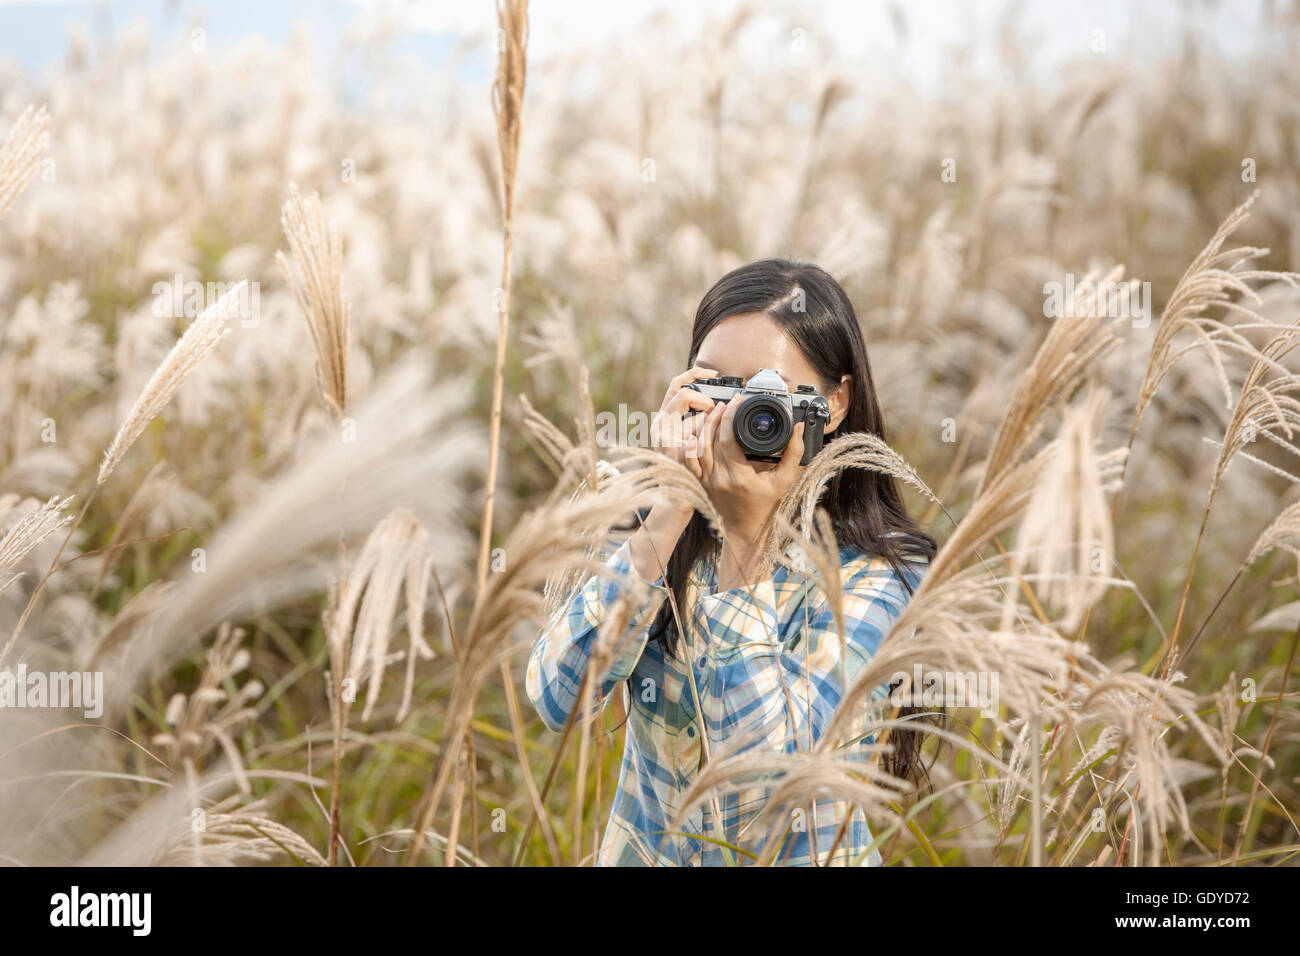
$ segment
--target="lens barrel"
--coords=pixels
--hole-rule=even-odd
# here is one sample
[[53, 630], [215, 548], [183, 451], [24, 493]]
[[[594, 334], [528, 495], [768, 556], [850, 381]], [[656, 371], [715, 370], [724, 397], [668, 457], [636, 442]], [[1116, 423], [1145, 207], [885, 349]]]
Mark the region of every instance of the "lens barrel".
[[780, 458], [793, 433], [793, 423], [788, 404], [776, 398], [762, 395], [751, 395], [744, 400], [737, 411], [733, 425], [733, 429], [737, 442], [747, 455]]

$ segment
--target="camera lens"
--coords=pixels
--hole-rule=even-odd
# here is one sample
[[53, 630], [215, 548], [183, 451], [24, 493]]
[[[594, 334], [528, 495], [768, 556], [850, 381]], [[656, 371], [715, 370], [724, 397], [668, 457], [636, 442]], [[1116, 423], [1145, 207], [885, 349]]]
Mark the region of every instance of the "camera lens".
[[752, 416], [750, 423], [751, 427], [755, 435], [761, 437], [765, 437], [775, 429], [777, 423], [775, 418], [769, 411], [761, 411]]
[[734, 422], [734, 432], [737, 442], [749, 457], [764, 460], [779, 460], [792, 434], [792, 419], [790, 411], [786, 404], [777, 398], [761, 395], [754, 395], [745, 399], [738, 410]]

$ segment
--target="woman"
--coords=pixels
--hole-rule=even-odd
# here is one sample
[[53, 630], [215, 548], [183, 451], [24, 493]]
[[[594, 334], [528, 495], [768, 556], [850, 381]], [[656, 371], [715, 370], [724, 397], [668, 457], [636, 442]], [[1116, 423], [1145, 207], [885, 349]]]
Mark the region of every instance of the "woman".
[[[686, 386], [699, 378], [736, 375], [747, 381], [761, 369], [777, 370], [793, 394], [799, 385], [814, 385], [830, 406], [824, 442], [854, 431], [886, 436], [860, 326], [847, 295], [829, 274], [810, 264], [770, 258], [727, 273], [704, 297], [695, 316], [687, 369], [671, 381], [652, 429], [652, 440], [698, 477], [723, 520], [728, 547], [722, 549], [706, 518], [689, 506], [666, 502], [651, 509], [635, 533], [606, 559], [615, 580], [593, 575], [543, 633], [530, 654], [527, 691], [548, 728], [562, 730], [576, 701], [597, 631], [618, 599], [630, 594], [635, 602], [601, 684], [602, 703], [620, 681], [628, 681], [628, 730], [618, 786], [598, 865], [720, 865], [738, 858], [715, 840], [759, 854], [770, 836], [749, 826], [770, 790], [758, 786], [717, 797], [718, 824], [712, 800], [695, 809], [677, 833], [667, 826], [700, 767], [705, 732], [709, 758], [759, 748], [780, 753], [811, 749], [841, 699], [903, 608], [936, 550], [936, 542], [910, 519], [893, 477], [873, 471], [847, 468], [832, 479], [820, 501], [831, 517], [840, 553], [845, 639], [842, 644], [825, 595], [789, 560], [756, 580], [772, 512], [800, 474], [804, 425], [798, 423], [779, 462], [750, 461], [737, 443], [732, 425], [741, 401], [716, 401]], [[794, 813], [775, 860], [782, 865], [826, 865], [844, 819], [845, 803], [826, 800]], [[865, 818], [857, 808], [833, 860], [881, 863]], [[892, 732], [885, 767], [896, 775], [919, 778], [917, 732]], [[679, 597], [679, 619], [665, 595]]]

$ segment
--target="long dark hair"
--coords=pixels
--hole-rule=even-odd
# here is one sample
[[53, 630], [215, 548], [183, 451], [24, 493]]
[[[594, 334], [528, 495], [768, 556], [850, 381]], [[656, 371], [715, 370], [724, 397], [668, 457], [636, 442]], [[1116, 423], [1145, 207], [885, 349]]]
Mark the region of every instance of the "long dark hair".
[[[848, 297], [832, 276], [814, 264], [775, 258], [757, 261], [728, 272], [705, 294], [696, 311], [686, 367], [693, 366], [704, 339], [722, 320], [734, 315], [762, 313], [774, 320], [797, 346], [821, 378], [820, 387], [834, 391], [846, 372], [852, 376], [846, 416], [826, 438], [827, 443], [848, 432], [868, 432], [888, 441], [859, 321]], [[832, 477], [819, 503], [829, 512], [838, 547], [856, 546], [868, 554], [885, 557], [911, 594], [913, 588], [903, 565], [909, 552], [930, 559], [937, 551], [936, 539], [918, 526], [907, 511], [894, 476], [871, 470], [849, 467]], [[675, 547], [665, 569], [665, 584], [678, 599], [685, 594], [689, 576], [697, 561], [713, 549], [715, 534], [702, 514], [696, 511]], [[884, 768], [892, 775], [919, 782], [929, 774], [920, 762], [921, 733], [896, 729], [888, 736], [895, 750], [883, 758]], [[651, 626], [649, 638], [658, 642], [666, 658], [676, 658], [679, 636], [670, 604], [665, 601]], [[919, 708], [903, 707], [899, 719], [921, 712]]]

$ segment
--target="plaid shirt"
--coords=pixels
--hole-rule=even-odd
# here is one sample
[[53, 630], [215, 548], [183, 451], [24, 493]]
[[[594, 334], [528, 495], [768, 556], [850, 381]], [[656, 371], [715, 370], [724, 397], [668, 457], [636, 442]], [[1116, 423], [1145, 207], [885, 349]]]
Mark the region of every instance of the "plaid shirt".
[[[676, 660], [666, 660], [658, 641], [648, 641], [648, 628], [666, 592], [662, 575], [652, 584], [643, 581], [632, 565], [627, 541], [605, 559], [610, 576], [591, 576], [541, 634], [529, 657], [526, 685], [531, 700], [549, 729], [562, 730], [573, 708], [601, 623], [622, 596], [633, 603], [628, 625], [612, 641], [610, 663], [601, 686], [601, 707], [618, 684], [632, 677], [633, 694], [618, 785], [597, 865], [722, 865], [736, 854], [701, 836], [760, 854], [770, 834], [751, 825], [772, 790], [758, 785], [716, 796], [724, 827], [718, 833], [711, 800], [695, 808], [676, 834], [665, 831], [701, 764], [700, 732], [707, 732], [710, 759], [759, 747], [782, 754], [810, 750], [840, 701], [845, 679], [850, 685], [871, 658], [910, 596], [885, 558], [867, 556], [857, 547], [840, 550], [845, 641], [842, 646], [828, 602], [806, 574], [781, 566], [754, 587], [716, 592], [716, 558], [702, 558], [695, 567], [682, 613], [690, 617], [688, 633], [679, 641]], [[846, 801], [820, 800], [793, 812], [775, 860], [782, 865], [821, 864], [855, 862], [874, 841], [864, 814], [858, 807], [832, 861], [827, 856], [845, 817]], [[908, 571], [914, 589], [927, 565], [922, 557]], [[861, 862], [880, 866], [880, 850], [874, 846]], [[871, 698], [887, 700], [888, 684], [881, 684]], [[879, 705], [864, 705], [863, 722]]]

